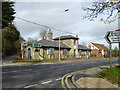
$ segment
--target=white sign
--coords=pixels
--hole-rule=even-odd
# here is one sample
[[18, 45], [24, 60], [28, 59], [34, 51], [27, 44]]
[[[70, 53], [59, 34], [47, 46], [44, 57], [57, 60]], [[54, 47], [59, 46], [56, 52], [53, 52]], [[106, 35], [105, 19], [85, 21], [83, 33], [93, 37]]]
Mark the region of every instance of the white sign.
[[106, 39], [108, 43], [119, 43], [120, 41], [120, 31], [111, 31], [107, 32], [107, 33], [105, 37], [105, 39]]
[[111, 31], [109, 36], [108, 37], [111, 42], [112, 43], [116, 43], [120, 42], [120, 31]]

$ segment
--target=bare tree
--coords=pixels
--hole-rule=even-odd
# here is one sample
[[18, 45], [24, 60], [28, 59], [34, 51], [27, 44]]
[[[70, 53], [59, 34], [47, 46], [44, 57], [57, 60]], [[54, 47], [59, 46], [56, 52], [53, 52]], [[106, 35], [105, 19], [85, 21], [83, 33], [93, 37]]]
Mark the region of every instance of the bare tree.
[[43, 29], [40, 33], [40, 38], [41, 36], [42, 40], [46, 40], [48, 35], [47, 34], [47, 29]]
[[81, 45], [86, 46], [87, 45], [86, 42], [82, 41], [81, 44]]
[[31, 38], [28, 38], [27, 44], [32, 45], [32, 43], [35, 41]]
[[93, 3], [91, 7], [86, 7], [82, 9], [88, 13], [84, 16], [84, 20], [86, 18], [90, 20], [91, 21], [98, 17], [98, 15], [103, 14], [103, 15], [107, 15], [107, 17], [105, 18], [101, 18], [101, 21], [104, 21], [104, 23], [110, 23], [116, 20], [117, 18], [118, 20], [118, 11], [119, 13], [118, 9], [120, 8], [120, 1], [118, 0], [109, 0], [107, 1], [103, 0], [99, 0], [94, 2]]

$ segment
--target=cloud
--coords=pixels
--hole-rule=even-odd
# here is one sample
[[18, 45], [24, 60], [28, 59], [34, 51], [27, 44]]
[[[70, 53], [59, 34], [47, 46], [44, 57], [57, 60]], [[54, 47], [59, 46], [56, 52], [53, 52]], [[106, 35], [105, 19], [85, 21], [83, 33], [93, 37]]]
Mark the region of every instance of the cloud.
[[[82, 10], [82, 7], [86, 5], [86, 6], [92, 4], [90, 3], [84, 3], [78, 2], [80, 3], [72, 2], [51, 2], [16, 2], [15, 7], [17, 14], [16, 12], [16, 16], [27, 20], [35, 22], [41, 24], [58, 29], [60, 29], [62, 30], [60, 33], [62, 35], [67, 35], [70, 33], [61, 32], [64, 31], [66, 31], [74, 34], [71, 35], [79, 35], [80, 41], [79, 39], [80, 44], [81, 42], [85, 42], [87, 43], [90, 41], [99, 43], [103, 43], [107, 45], [106, 41], [105, 41], [104, 37], [107, 31], [116, 30], [118, 27], [117, 21], [114, 22], [110, 24], [105, 24], [97, 19], [94, 21], [90, 21], [86, 19], [83, 19], [83, 15], [87, 14]], [[38, 34], [39, 36], [40, 31], [42, 31], [42, 27], [23, 21], [16, 19], [15, 18], [15, 22], [18, 29], [23, 37], [27, 40], [29, 37], [34, 38], [39, 38]], [[59, 36], [59, 31], [56, 30], [52, 30], [53, 34], [53, 37], [57, 37]], [[69, 10], [69, 12], [64, 12], [64, 11], [67, 7]]]

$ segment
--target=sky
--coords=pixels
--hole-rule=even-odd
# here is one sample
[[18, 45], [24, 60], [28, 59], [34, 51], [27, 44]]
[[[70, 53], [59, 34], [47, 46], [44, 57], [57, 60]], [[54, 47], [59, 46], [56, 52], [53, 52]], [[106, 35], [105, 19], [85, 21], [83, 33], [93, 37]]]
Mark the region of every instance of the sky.
[[[118, 29], [118, 20], [115, 21], [109, 24], [106, 24], [100, 21], [100, 18], [106, 16], [100, 16], [96, 19], [94, 21], [90, 21], [87, 19], [83, 19], [83, 17], [86, 13], [82, 8], [86, 7], [91, 5], [91, 2], [16, 2], [15, 5], [16, 14], [15, 16], [40, 24], [57, 29], [61, 30], [63, 30], [60, 32], [60, 31], [52, 29], [51, 30], [53, 33], [53, 38], [58, 37], [60, 33], [61, 37], [62, 36], [67, 35], [71, 35], [75, 36], [78, 35], [79, 37], [79, 44], [83, 44], [84, 43], [88, 44], [90, 42], [98, 43], [103, 44], [108, 47], [109, 44], [108, 44], [104, 38], [106, 33], [109, 31], [113, 31], [117, 29]], [[28, 38], [31, 38], [39, 40], [41, 39], [40, 36], [40, 32], [44, 31], [42, 30], [47, 30], [48, 32], [48, 28], [44, 28], [44, 27], [29, 23], [15, 18], [14, 22], [17, 28], [20, 32], [21, 36], [26, 40], [28, 40]], [[65, 9], [69, 9], [69, 11], [68, 12], [64, 12]], [[113, 44], [113, 47], [118, 46], [117, 44]], [[65, 31], [66, 32], [62, 32], [63, 31]], [[65, 33], [68, 32], [70, 33]], [[73, 34], [70, 34], [71, 33]]]

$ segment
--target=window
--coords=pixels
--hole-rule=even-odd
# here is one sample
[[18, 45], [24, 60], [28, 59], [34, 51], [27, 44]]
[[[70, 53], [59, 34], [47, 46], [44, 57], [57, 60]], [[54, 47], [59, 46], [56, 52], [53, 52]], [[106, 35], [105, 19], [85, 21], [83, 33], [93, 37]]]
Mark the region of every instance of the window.
[[89, 55], [89, 51], [86, 51], [86, 55]]
[[79, 50], [79, 55], [82, 55], [82, 50]]
[[48, 51], [48, 55], [53, 55], [54, 53], [54, 48], [49, 48]]
[[74, 46], [76, 46], [76, 40], [74, 40]]
[[39, 52], [41, 50], [39, 48], [35, 48], [35, 52]]
[[63, 49], [63, 54], [67, 54], [67, 49]]

